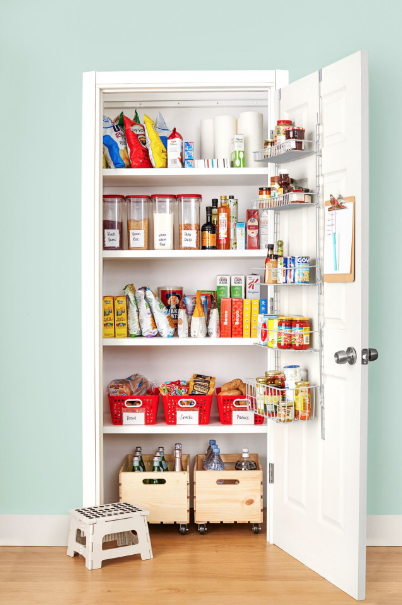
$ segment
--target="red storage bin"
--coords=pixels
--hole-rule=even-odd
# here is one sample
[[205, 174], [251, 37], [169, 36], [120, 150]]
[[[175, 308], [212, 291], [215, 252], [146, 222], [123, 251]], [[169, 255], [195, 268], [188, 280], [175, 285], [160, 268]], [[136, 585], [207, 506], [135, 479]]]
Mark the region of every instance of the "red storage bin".
[[[209, 424], [212, 401], [213, 395], [183, 395], [179, 396], [165, 395], [162, 398], [164, 407], [165, 419], [167, 424]], [[198, 422], [196, 422], [197, 414], [193, 414], [198, 411]], [[178, 420], [178, 412], [183, 414], [179, 414], [179, 423]]]
[[108, 395], [111, 416], [113, 425], [132, 424], [155, 424], [157, 415], [159, 400], [159, 394], [154, 395], [136, 396]]
[[[232, 412], [236, 410], [242, 410], [247, 411], [247, 399], [245, 395], [229, 396], [222, 393], [220, 388], [216, 389], [218, 406], [220, 420], [221, 424], [232, 424]], [[264, 424], [264, 416], [258, 415], [254, 415], [254, 424]]]

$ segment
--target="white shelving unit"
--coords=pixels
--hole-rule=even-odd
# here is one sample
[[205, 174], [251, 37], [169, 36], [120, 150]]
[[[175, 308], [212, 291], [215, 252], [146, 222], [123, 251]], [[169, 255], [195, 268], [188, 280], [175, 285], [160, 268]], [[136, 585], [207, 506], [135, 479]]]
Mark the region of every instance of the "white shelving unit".
[[251, 338], [199, 338], [180, 338], [176, 337], [170, 338], [154, 337], [152, 338], [140, 337], [134, 338], [107, 338], [103, 339], [103, 346], [106, 347], [189, 347], [206, 347], [210, 346], [214, 347], [231, 346], [251, 346], [255, 344], [255, 340]]
[[200, 169], [195, 168], [169, 169], [103, 169], [103, 183], [105, 187], [130, 187], [193, 186], [199, 187], [202, 184], [210, 186], [237, 186], [254, 185], [263, 179], [268, 177], [269, 173], [268, 169], [263, 167], [252, 168]]
[[178, 250], [168, 250], [164, 251], [156, 250], [142, 250], [138, 251], [126, 250], [120, 251], [103, 251], [103, 260], [121, 260], [125, 259], [134, 261], [143, 259], [178, 260], [191, 260], [195, 259], [210, 260], [220, 259], [229, 261], [239, 259], [246, 259], [265, 258], [266, 254], [265, 250], [196, 250], [192, 251]]
[[210, 418], [210, 423], [206, 425], [170, 425], [162, 420], [158, 419], [154, 425], [113, 425], [111, 421], [110, 414], [105, 414], [103, 420], [103, 434], [122, 434], [145, 435], [161, 434], [170, 435], [195, 435], [200, 434], [205, 435], [228, 434], [266, 434], [267, 430], [266, 424], [254, 425], [224, 425], [220, 423], [219, 418], [215, 416]]

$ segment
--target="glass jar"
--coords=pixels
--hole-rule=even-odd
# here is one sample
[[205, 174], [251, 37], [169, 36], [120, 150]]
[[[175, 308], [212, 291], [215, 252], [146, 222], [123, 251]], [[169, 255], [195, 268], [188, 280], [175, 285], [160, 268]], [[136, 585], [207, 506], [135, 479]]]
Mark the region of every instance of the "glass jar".
[[162, 195], [159, 194], [151, 196], [153, 207], [153, 220], [154, 250], [171, 250], [175, 249], [175, 228], [177, 212], [177, 201], [176, 196], [170, 195]]
[[291, 180], [289, 174], [289, 170], [286, 168], [279, 170], [278, 191], [278, 195], [280, 196], [285, 194], [289, 192], [291, 184]]
[[267, 378], [265, 376], [256, 378], [257, 385], [256, 386], [256, 396], [257, 414], [264, 416], [267, 411], [268, 395], [268, 391], [267, 386], [268, 382]]
[[292, 329], [292, 348], [296, 350], [305, 350], [309, 349], [310, 345], [310, 322], [309, 318], [303, 317], [293, 318]]
[[292, 324], [293, 320], [291, 317], [279, 316], [278, 325], [278, 330], [277, 347], [280, 349], [292, 349]]
[[123, 250], [123, 237], [122, 222], [124, 199], [124, 195], [103, 195], [103, 250]]
[[218, 250], [230, 250], [230, 210], [229, 203], [226, 196], [221, 196], [220, 198], [221, 204], [218, 209]]
[[286, 141], [285, 129], [291, 127], [292, 125], [292, 120], [278, 120], [275, 129], [275, 144], [277, 145]]
[[276, 198], [278, 197], [279, 193], [279, 176], [272, 176], [270, 182], [271, 194], [270, 207], [275, 207], [277, 206], [277, 202]]
[[293, 126], [285, 131], [286, 140], [291, 140], [292, 142], [291, 147], [292, 151], [294, 149], [299, 150], [303, 150], [304, 143], [303, 143], [305, 136], [305, 129], [301, 127]]
[[268, 389], [268, 396], [267, 407], [268, 417], [276, 417], [277, 413], [278, 397], [280, 398], [280, 392], [276, 391], [277, 387], [276, 379], [277, 371], [275, 370], [270, 370], [265, 372], [265, 376], [267, 381]]
[[128, 250], [146, 250], [151, 249], [151, 233], [150, 229], [151, 209], [151, 198], [148, 196], [130, 195], [126, 197], [127, 203], [127, 223], [128, 245]]
[[177, 197], [179, 209], [179, 250], [200, 250], [200, 204], [202, 201], [202, 196], [197, 194], [185, 194], [183, 195], [178, 195]]
[[310, 385], [309, 381], [296, 381], [295, 398], [295, 415], [296, 419], [303, 420], [309, 420], [311, 417], [311, 392]]

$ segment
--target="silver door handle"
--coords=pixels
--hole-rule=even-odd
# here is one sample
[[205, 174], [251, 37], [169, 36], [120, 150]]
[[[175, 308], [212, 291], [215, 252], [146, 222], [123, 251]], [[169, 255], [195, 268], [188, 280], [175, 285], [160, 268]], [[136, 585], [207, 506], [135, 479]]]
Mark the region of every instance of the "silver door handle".
[[370, 362], [374, 361], [378, 359], [378, 351], [374, 348], [370, 348], [368, 349], [362, 349], [362, 365], [366, 365]]
[[356, 362], [357, 358], [357, 354], [355, 349], [351, 347], [350, 347], [345, 351], [339, 351], [334, 354], [334, 359], [336, 364], [343, 364], [348, 363], [353, 366]]

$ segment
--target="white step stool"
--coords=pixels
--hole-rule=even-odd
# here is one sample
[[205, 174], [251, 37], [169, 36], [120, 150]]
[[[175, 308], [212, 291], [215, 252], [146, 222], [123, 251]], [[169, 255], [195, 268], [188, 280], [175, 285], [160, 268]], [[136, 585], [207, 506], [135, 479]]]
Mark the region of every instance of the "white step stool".
[[[125, 502], [78, 509], [69, 510], [71, 517], [67, 554], [73, 558], [77, 552], [86, 558], [86, 567], [90, 570], [102, 568], [102, 561], [115, 558], [137, 554], [141, 554], [141, 559], [144, 560], [153, 558], [152, 550], [146, 516], [150, 512]], [[117, 540], [118, 547], [102, 550], [102, 543]]]

